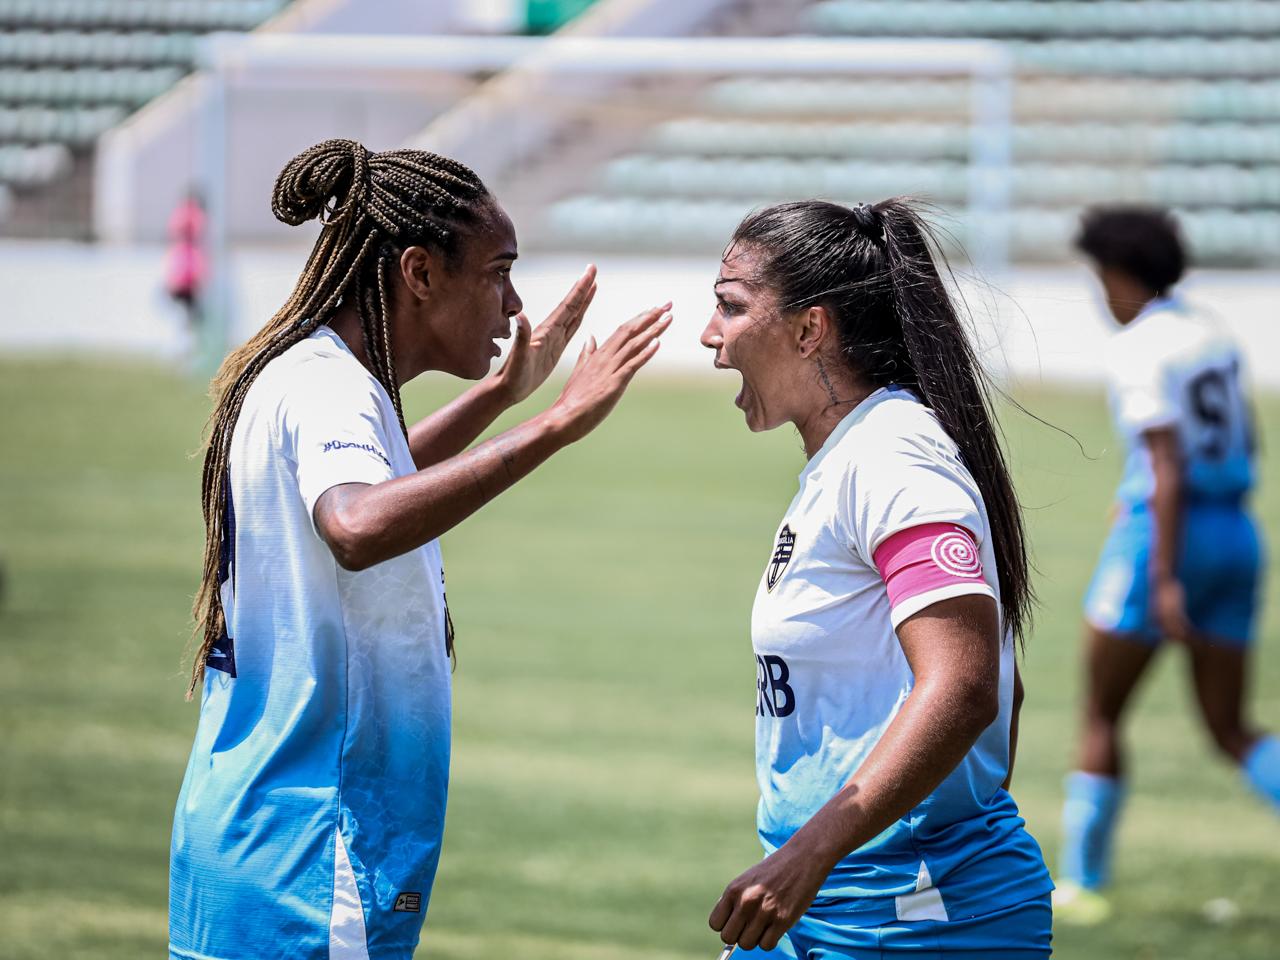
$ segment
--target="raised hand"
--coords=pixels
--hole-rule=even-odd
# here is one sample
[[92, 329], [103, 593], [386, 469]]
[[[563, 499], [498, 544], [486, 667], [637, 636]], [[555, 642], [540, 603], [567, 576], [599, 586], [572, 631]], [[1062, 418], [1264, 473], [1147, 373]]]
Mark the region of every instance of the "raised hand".
[[550, 411], [562, 424], [568, 439], [575, 440], [586, 435], [608, 416], [639, 369], [652, 358], [658, 349], [660, 336], [668, 327], [672, 319], [668, 311], [671, 303], [643, 312], [621, 326], [598, 348], [593, 337], [585, 346], [560, 396]]
[[571, 338], [578, 329], [596, 291], [596, 268], [591, 264], [565, 297], [542, 324], [533, 330], [528, 319], [523, 313], [516, 316], [517, 331], [511, 352], [497, 375], [508, 401], [513, 404], [523, 400], [544, 383], [557, 364]]

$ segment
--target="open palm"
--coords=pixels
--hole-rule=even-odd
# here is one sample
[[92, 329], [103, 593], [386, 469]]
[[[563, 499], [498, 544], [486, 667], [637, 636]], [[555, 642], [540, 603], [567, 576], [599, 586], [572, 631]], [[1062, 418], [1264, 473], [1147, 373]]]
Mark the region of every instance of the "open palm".
[[528, 318], [522, 313], [516, 317], [517, 331], [511, 352], [498, 374], [512, 403], [517, 403], [525, 399], [544, 383], [556, 366], [567, 345], [578, 329], [596, 291], [596, 268], [592, 264], [545, 321], [532, 331]]

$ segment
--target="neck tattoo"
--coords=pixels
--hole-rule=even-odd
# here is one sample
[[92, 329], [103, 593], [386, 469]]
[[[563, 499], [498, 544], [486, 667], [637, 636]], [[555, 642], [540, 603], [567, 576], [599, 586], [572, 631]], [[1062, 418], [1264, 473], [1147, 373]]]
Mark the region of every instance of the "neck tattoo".
[[821, 355], [816, 355], [815, 357], [820, 378], [832, 405], [835, 405], [840, 403], [831, 381], [827, 373]]

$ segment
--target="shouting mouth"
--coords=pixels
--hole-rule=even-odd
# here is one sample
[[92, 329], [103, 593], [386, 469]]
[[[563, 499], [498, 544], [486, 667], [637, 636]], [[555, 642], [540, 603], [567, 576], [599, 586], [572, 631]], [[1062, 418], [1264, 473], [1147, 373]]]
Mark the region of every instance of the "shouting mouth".
[[734, 405], [740, 409], [745, 410], [746, 385], [745, 378], [737, 368], [723, 362], [717, 358], [714, 362], [715, 369], [726, 370], [732, 370], [739, 373], [742, 380], [740, 388], [734, 399]]

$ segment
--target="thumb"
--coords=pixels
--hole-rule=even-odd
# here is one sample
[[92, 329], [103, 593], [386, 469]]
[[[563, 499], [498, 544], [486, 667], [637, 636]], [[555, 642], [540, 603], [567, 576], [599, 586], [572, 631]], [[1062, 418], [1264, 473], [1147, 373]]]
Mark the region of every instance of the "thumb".
[[531, 337], [531, 325], [529, 320], [524, 312], [520, 312], [515, 317], [516, 329], [514, 347], [516, 349], [521, 349], [528, 345]]
[[596, 342], [594, 337], [590, 337], [584, 344], [570, 376], [571, 377], [577, 374], [585, 365], [589, 358], [596, 348]]

